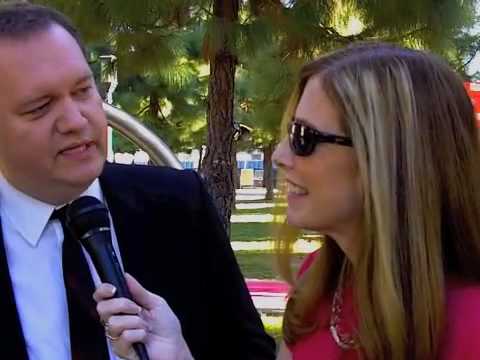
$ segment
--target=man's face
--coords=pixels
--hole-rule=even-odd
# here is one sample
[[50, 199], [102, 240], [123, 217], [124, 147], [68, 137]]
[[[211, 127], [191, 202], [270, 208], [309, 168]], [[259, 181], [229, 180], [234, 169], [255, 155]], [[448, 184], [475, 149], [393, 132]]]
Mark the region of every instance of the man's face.
[[0, 39], [0, 170], [5, 178], [15, 187], [25, 193], [42, 201], [53, 204], [60, 204], [70, 201], [84, 191], [101, 172], [106, 156], [106, 133], [107, 123], [101, 100], [94, 82], [92, 74], [79, 46], [71, 35], [59, 26], [53, 25], [47, 30], [21, 40]]

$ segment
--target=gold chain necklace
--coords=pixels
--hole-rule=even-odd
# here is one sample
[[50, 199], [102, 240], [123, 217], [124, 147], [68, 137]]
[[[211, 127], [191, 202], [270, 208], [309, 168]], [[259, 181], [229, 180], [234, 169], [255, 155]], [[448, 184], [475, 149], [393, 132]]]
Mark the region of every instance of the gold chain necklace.
[[358, 347], [357, 341], [354, 335], [341, 331], [339, 324], [341, 320], [342, 307], [343, 303], [343, 296], [342, 296], [344, 284], [344, 280], [346, 265], [347, 260], [344, 260], [339, 277], [338, 284], [333, 297], [331, 312], [330, 323], [330, 331], [333, 338], [336, 344], [341, 348], [345, 350], [353, 349]]

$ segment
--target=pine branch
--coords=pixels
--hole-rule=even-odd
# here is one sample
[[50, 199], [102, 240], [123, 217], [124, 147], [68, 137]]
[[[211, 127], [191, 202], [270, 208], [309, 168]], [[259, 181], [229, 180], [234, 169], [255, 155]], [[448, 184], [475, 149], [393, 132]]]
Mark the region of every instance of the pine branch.
[[147, 105], [137, 112], [136, 116], [139, 117], [143, 115], [148, 109], [149, 111], [150, 106], [149, 104]]
[[161, 109], [161, 107], [159, 107], [158, 112], [159, 113], [161, 117], [164, 122], [170, 125], [171, 125], [173, 124], [169, 121], [167, 119], [163, 113]]
[[426, 30], [428, 30], [428, 26], [425, 26], [418, 28], [406, 33], [402, 34], [401, 34], [398, 36], [393, 36], [385, 39], [386, 41], [397, 42], [408, 37], [410, 37], [422, 32]]
[[[353, 35], [344, 36], [339, 33], [335, 28], [331, 27], [320, 27], [328, 35], [329, 39], [342, 44], [349, 44], [353, 42], [360, 41], [364, 41], [369, 40], [374, 38], [378, 30], [373, 27], [365, 29], [361, 33]], [[422, 26], [411, 31], [394, 36], [388, 37], [383, 39], [383, 41], [392, 42], [397, 42], [403, 39], [413, 36], [426, 30], [428, 30], [428, 26]]]
[[462, 70], [465, 70], [467, 66], [469, 66], [472, 61], [473, 61], [477, 54], [480, 49], [480, 44], [476, 46], [475, 45], [474, 50], [471, 54], [469, 58], [466, 62], [462, 64]]
[[202, 6], [200, 6], [199, 9], [201, 10], [211, 17], [214, 17], [214, 15], [212, 11]]

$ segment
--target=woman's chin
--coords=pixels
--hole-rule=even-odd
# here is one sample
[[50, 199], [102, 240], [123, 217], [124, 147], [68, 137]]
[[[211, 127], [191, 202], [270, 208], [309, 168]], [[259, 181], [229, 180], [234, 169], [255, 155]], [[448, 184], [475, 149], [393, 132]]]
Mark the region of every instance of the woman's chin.
[[299, 211], [287, 210], [287, 214], [286, 219], [287, 223], [291, 226], [303, 229], [309, 229], [309, 223], [308, 218], [302, 215]]

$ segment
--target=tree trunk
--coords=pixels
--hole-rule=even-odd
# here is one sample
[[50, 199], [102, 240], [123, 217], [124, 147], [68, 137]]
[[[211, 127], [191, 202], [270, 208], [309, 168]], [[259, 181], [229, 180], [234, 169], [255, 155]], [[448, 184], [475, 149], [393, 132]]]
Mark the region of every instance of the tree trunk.
[[202, 165], [202, 172], [205, 178], [207, 186], [219, 212], [227, 233], [230, 234], [230, 219], [234, 201], [235, 189], [232, 168], [232, 157], [234, 137], [233, 109], [234, 105], [234, 80], [236, 68], [236, 58], [232, 53], [228, 46], [229, 29], [233, 23], [238, 21], [239, 0], [214, 0], [213, 11], [217, 21], [223, 28], [222, 35], [224, 36], [221, 47], [217, 49], [210, 56], [210, 72], [207, 111], [207, 122], [208, 130], [206, 155]]
[[157, 119], [159, 114], [160, 106], [158, 95], [158, 93], [154, 90], [153, 89], [150, 93], [149, 98], [149, 109], [148, 111], [152, 119]]
[[199, 154], [199, 158], [197, 167], [197, 171], [200, 172], [201, 172], [202, 169], [201, 169], [203, 158], [203, 145], [200, 145], [199, 150], [198, 148]]
[[234, 146], [232, 154], [232, 177], [233, 175], [235, 189], [239, 189], [240, 187], [240, 175], [237, 167], [238, 167], [237, 161], [236, 158], [236, 147], [234, 142]]
[[263, 185], [266, 189], [266, 200], [273, 200], [274, 194], [273, 192], [274, 186], [273, 168], [272, 163], [272, 156], [274, 149], [274, 142], [266, 144], [263, 149], [264, 158], [263, 161], [263, 166], [264, 170], [263, 175]]

